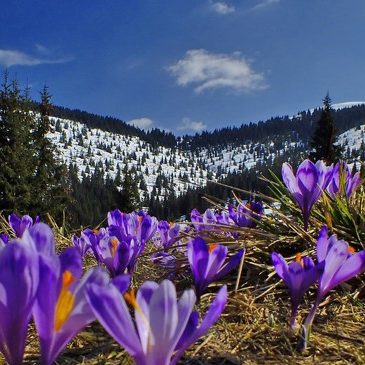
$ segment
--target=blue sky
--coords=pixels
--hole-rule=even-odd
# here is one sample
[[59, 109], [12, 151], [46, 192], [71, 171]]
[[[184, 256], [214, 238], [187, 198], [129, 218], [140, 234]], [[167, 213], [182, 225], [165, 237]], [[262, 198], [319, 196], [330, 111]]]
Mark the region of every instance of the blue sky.
[[8, 68], [11, 75], [16, 76], [22, 85], [29, 84], [35, 99], [44, 84], [48, 84], [55, 104], [119, 118], [145, 128], [157, 127], [169, 130], [176, 134], [192, 133], [267, 119], [272, 116], [291, 114], [319, 105], [328, 90], [334, 102], [365, 100], [365, 0], [238, 0], [234, 1], [196, 0], [67, 0], [59, 1], [27, 0], [0, 1], [0, 69]]

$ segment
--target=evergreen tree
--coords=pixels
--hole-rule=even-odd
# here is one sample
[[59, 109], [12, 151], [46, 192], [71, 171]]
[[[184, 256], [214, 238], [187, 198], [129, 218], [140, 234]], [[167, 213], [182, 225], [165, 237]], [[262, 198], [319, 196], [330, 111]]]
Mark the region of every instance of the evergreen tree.
[[123, 178], [122, 187], [123, 185], [121, 206], [125, 212], [130, 212], [139, 208], [140, 204], [140, 197], [137, 182], [134, 174], [129, 171], [126, 165], [123, 171]]
[[315, 162], [319, 160], [324, 160], [328, 163], [332, 163], [339, 157], [340, 151], [338, 147], [334, 145], [336, 138], [336, 131], [334, 122], [333, 118], [331, 114], [331, 101], [328, 92], [326, 96], [323, 100], [323, 109], [320, 116], [319, 120], [317, 122], [311, 142], [311, 146], [314, 151], [309, 156], [311, 160]]
[[35, 150], [35, 172], [33, 182], [33, 206], [34, 214], [43, 214], [48, 212], [55, 218], [61, 218], [63, 211], [69, 202], [70, 196], [70, 184], [66, 167], [55, 157], [55, 148], [53, 144], [46, 136], [50, 131], [50, 116], [52, 112], [51, 96], [46, 85], [41, 92], [41, 101], [39, 109], [39, 115], [36, 119], [36, 124], [33, 133], [33, 138]]
[[3, 82], [0, 92], [0, 161], [1, 165], [0, 174], [0, 208], [10, 212], [15, 211], [19, 213], [26, 213], [31, 203], [31, 181], [34, 170], [34, 154], [31, 135], [31, 132], [34, 126], [30, 107], [31, 103], [29, 99], [28, 94], [22, 95], [16, 80], [9, 84], [7, 72], [5, 73]]

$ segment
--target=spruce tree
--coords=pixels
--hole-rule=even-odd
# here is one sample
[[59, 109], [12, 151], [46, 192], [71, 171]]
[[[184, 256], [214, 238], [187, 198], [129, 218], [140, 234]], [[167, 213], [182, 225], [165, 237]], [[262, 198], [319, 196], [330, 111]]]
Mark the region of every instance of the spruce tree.
[[140, 197], [137, 182], [134, 174], [129, 171], [127, 166], [127, 164], [123, 170], [123, 180], [122, 184], [123, 188], [122, 193], [122, 200], [120, 203], [121, 208], [126, 212], [130, 212], [139, 208], [140, 204]]
[[34, 214], [42, 214], [49, 213], [55, 218], [60, 219], [64, 209], [69, 202], [70, 187], [70, 183], [68, 178], [66, 166], [56, 159], [55, 152], [55, 148], [53, 144], [46, 135], [50, 132], [50, 116], [52, 112], [51, 96], [46, 85], [41, 92], [41, 101], [38, 114], [33, 132], [33, 138], [35, 153], [35, 172], [33, 180], [33, 206]]
[[34, 151], [32, 142], [31, 133], [34, 127], [33, 118], [31, 111], [31, 103], [27, 92], [25, 95], [21, 94], [17, 81], [9, 82], [7, 73], [5, 73], [3, 82], [0, 92], [0, 161], [1, 165], [0, 174], [0, 209], [4, 210], [8, 212], [27, 213], [31, 203], [31, 182], [34, 171]]
[[331, 101], [328, 92], [326, 96], [323, 100], [323, 109], [320, 116], [319, 120], [318, 120], [312, 137], [311, 144], [312, 151], [309, 156], [311, 160], [315, 162], [319, 160], [323, 160], [327, 162], [327, 163], [331, 163], [338, 159], [340, 153], [340, 149], [334, 144], [336, 140], [336, 131], [333, 118], [331, 114]]

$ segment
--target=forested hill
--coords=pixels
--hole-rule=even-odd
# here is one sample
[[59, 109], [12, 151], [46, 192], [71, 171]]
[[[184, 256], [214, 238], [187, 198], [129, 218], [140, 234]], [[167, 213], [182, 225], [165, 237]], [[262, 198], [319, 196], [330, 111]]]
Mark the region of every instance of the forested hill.
[[145, 131], [116, 118], [108, 116], [102, 116], [77, 109], [71, 109], [59, 106], [53, 106], [53, 116], [58, 118], [67, 119], [80, 122], [90, 128], [94, 128], [113, 133], [130, 136], [135, 136], [147, 142], [153, 147], [157, 147], [161, 146], [169, 148], [174, 148], [177, 143], [176, 137], [171, 133], [156, 128], [150, 131]]
[[[75, 109], [70, 109], [65, 107], [55, 106], [53, 112], [53, 116], [64, 119], [68, 119], [80, 122], [91, 128], [96, 128], [105, 131], [130, 136], [135, 136], [147, 142], [153, 147], [164, 146], [162, 147], [173, 148], [178, 147], [185, 150], [194, 150], [198, 148], [219, 146], [236, 145], [236, 146], [246, 142], [262, 142], [266, 140], [271, 140], [276, 136], [291, 136], [295, 139], [299, 138], [305, 143], [309, 139], [313, 132], [313, 126], [319, 118], [321, 112], [320, 108], [301, 112], [294, 116], [273, 117], [265, 121], [260, 121], [256, 123], [251, 122], [237, 127], [227, 127], [209, 132], [204, 132], [190, 136], [185, 136], [181, 139], [174, 136], [175, 134], [158, 129], [154, 129], [150, 131], [145, 131], [135, 127], [117, 118], [106, 116], [102, 116]], [[365, 123], [365, 104], [346, 106], [346, 103], [338, 108], [333, 110], [333, 115], [338, 134], [339, 134], [351, 128]]]
[[[315, 122], [319, 119], [321, 112], [321, 108], [305, 111], [299, 113], [293, 117], [286, 116], [282, 117], [273, 117], [268, 120], [255, 123], [243, 124], [239, 127], [227, 127], [211, 132], [205, 132], [189, 137], [185, 137], [181, 145], [184, 148], [193, 149], [212, 146], [240, 145], [248, 141], [253, 143], [260, 142], [264, 142], [268, 140], [273, 140], [275, 136], [292, 136], [296, 139], [299, 139], [305, 143], [309, 140], [313, 133]], [[349, 107], [344, 104], [339, 104], [337, 109], [335, 104], [332, 112], [338, 135], [349, 129], [365, 123], [365, 104], [356, 105]]]

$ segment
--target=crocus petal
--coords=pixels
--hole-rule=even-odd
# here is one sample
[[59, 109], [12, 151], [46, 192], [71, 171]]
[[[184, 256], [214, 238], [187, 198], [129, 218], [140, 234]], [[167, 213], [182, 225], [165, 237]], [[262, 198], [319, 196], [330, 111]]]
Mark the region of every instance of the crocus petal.
[[52, 346], [47, 350], [49, 354], [49, 364], [53, 363], [54, 361], [72, 338], [78, 334], [83, 328], [94, 320], [95, 320], [95, 316], [86, 299], [85, 294], [85, 288], [88, 283], [94, 283], [94, 285], [106, 285], [109, 281], [109, 277], [105, 271], [98, 267], [88, 271], [77, 285], [73, 294], [75, 298], [75, 304], [67, 320], [58, 332], [53, 331]]
[[271, 258], [272, 256], [272, 262], [275, 270], [281, 279], [285, 280], [288, 270], [288, 265], [284, 258], [283, 259], [282, 255], [275, 252], [273, 252]]
[[297, 172], [297, 177], [298, 185], [301, 190], [305, 189], [309, 192], [313, 192], [317, 186], [318, 182], [318, 172], [316, 167], [313, 163], [313, 162], [307, 159], [306, 158], [299, 166]]
[[324, 225], [320, 231], [319, 234], [316, 245], [317, 259], [319, 263], [325, 260], [327, 254], [329, 241], [328, 240], [328, 229], [326, 225]]
[[33, 250], [19, 242], [14, 241], [13, 243], [7, 245], [0, 253], [0, 349], [9, 364], [14, 365], [18, 365], [22, 364], [24, 350], [28, 324], [31, 317], [31, 313], [37, 290], [39, 277], [38, 258]]
[[365, 270], [365, 251], [362, 251], [355, 254], [352, 254], [344, 263], [341, 267], [332, 278], [330, 287], [327, 289], [329, 290], [359, 274]]
[[214, 280], [216, 275], [222, 267], [227, 256], [228, 250], [226, 246], [220, 245], [216, 245], [214, 249], [209, 253], [208, 260], [206, 267], [205, 274], [204, 272], [205, 279], [208, 284]]
[[346, 196], [349, 198], [356, 189], [360, 186], [362, 182], [360, 174], [360, 172], [356, 172], [353, 177], [347, 180], [346, 192]]
[[38, 223], [29, 228], [29, 233], [33, 239], [35, 243], [38, 252], [45, 255], [50, 256], [55, 255], [55, 242], [54, 235], [50, 227], [43, 223]]
[[[325, 259], [324, 271], [320, 279], [319, 284], [319, 289], [322, 296], [326, 294], [330, 290], [334, 287], [333, 282], [333, 278], [336, 273], [347, 258], [348, 254], [348, 244], [344, 241], [340, 240], [331, 246]], [[331, 236], [332, 239], [335, 236]]]
[[227, 264], [218, 272], [214, 278], [215, 281], [221, 280], [224, 277], [237, 267], [240, 263], [244, 254], [245, 254], [245, 250], [241, 249], [235, 255], [231, 257]]
[[[180, 347], [175, 349], [177, 350], [174, 355], [171, 361], [171, 365], [176, 364], [183, 354], [187, 348], [193, 344], [198, 338], [204, 335], [208, 331], [210, 327], [214, 325], [219, 318], [227, 302], [227, 287], [223, 286], [219, 291], [214, 301], [210, 306], [208, 311], [199, 327], [193, 332], [190, 337], [185, 339], [184, 343], [179, 343]], [[193, 317], [193, 321], [195, 322]]]
[[120, 293], [123, 294], [127, 291], [130, 285], [131, 281], [131, 276], [128, 274], [123, 274], [115, 277], [112, 280], [113, 285], [117, 287]]
[[79, 251], [76, 247], [69, 247], [64, 250], [59, 257], [60, 258], [61, 268], [61, 272], [65, 272], [66, 270], [71, 272], [75, 281], [76, 281], [81, 277], [82, 273], [82, 260], [81, 255]]
[[150, 309], [149, 305], [153, 294], [158, 288], [158, 284], [154, 282], [150, 281], [145, 281], [137, 292], [136, 300], [141, 310], [135, 310], [135, 319], [137, 328], [143, 351], [143, 353], [147, 353], [148, 349], [148, 342], [154, 340], [150, 338], [151, 334], [151, 330], [149, 322], [150, 314]]
[[283, 163], [282, 168], [282, 175], [283, 181], [286, 186], [291, 193], [294, 194], [298, 194], [300, 193], [296, 177], [294, 175], [292, 167], [287, 163]]
[[178, 317], [177, 302], [175, 286], [168, 280], [164, 280], [154, 292], [149, 303], [150, 313], [149, 321], [153, 337], [154, 347], [154, 351], [163, 354], [169, 359], [174, 349], [171, 345], [173, 341], [178, 322]]
[[13, 213], [14, 214], [9, 215], [9, 218], [8, 218], [10, 226], [11, 226], [17, 237], [21, 238], [24, 232], [24, 231], [33, 225], [33, 220], [29, 215], [25, 215], [22, 217], [20, 217]]
[[104, 285], [91, 284], [87, 285], [86, 296], [89, 303], [99, 321], [112, 337], [133, 356], [142, 352], [141, 344], [129, 311], [125, 302], [118, 289], [112, 284], [104, 286]]

